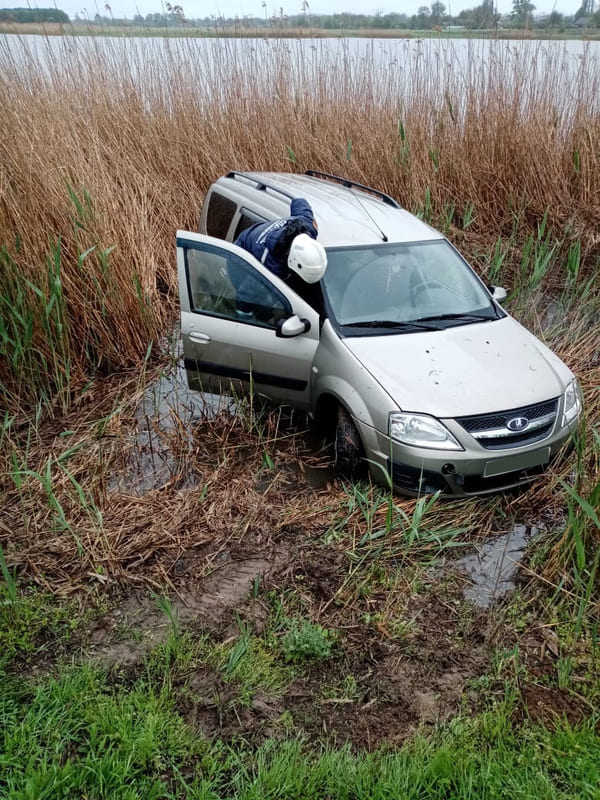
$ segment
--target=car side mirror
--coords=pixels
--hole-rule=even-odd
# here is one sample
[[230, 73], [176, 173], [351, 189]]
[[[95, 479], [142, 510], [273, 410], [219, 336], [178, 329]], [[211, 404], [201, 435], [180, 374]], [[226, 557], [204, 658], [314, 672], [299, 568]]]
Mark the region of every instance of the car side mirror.
[[286, 319], [281, 320], [277, 323], [276, 334], [278, 337], [291, 338], [300, 335], [309, 331], [311, 326], [310, 321], [306, 319], [301, 319], [296, 314]]
[[493, 299], [501, 305], [507, 298], [508, 294], [505, 288], [495, 286], [491, 286], [490, 289]]

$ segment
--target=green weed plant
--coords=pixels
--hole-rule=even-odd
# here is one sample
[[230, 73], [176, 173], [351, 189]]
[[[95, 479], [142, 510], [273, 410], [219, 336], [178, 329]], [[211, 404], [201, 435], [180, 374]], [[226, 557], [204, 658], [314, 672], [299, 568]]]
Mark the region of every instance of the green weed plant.
[[286, 660], [296, 664], [313, 660], [327, 660], [332, 654], [336, 639], [334, 633], [320, 625], [313, 623], [308, 620], [295, 617], [283, 619], [284, 632], [281, 637], [281, 650]]

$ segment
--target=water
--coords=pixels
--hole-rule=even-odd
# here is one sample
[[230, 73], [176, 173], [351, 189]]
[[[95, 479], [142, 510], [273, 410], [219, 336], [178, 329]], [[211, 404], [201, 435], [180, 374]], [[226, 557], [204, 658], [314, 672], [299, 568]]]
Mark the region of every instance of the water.
[[188, 390], [180, 339], [173, 363], [154, 381], [148, 385], [135, 413], [135, 430], [131, 436], [126, 460], [109, 482], [109, 488], [141, 495], [177, 479], [180, 489], [196, 485], [198, 478], [187, 459], [193, 444], [193, 425], [203, 419], [211, 419], [220, 409], [231, 406], [231, 399]]
[[[233, 397], [199, 392], [188, 388], [181, 341], [176, 330], [175, 334], [177, 345], [171, 364], [153, 381], [149, 383], [135, 412], [135, 427], [131, 434], [126, 456], [109, 481], [109, 489], [140, 495], [174, 482], [179, 489], [188, 488], [201, 484], [201, 477], [193, 468], [194, 428], [204, 420], [210, 420], [222, 410], [234, 415], [238, 407]], [[323, 441], [307, 430], [301, 438], [307, 455], [300, 466], [302, 475], [298, 475], [298, 461], [294, 458], [280, 464], [277, 470], [267, 469], [257, 476], [256, 492], [266, 493], [274, 482], [279, 486], [283, 482], [293, 483], [295, 478], [314, 490], [324, 489], [336, 476], [331, 464], [321, 451]]]
[[600, 42], [579, 40], [543, 41], [476, 39], [391, 39], [345, 38], [317, 39], [153, 38], [55, 37], [0, 35], [0, 74], [17, 71], [26, 81], [45, 69], [49, 80], [63, 82], [66, 74], [77, 75], [83, 84], [94, 82], [101, 60], [102, 78], [115, 78], [124, 87], [136, 86], [151, 97], [161, 96], [167, 106], [172, 87], [197, 86], [196, 103], [208, 102], [216, 97], [225, 102], [240, 102], [239, 94], [229, 97], [229, 87], [244, 85], [250, 99], [257, 91], [279, 94], [302, 88], [303, 94], [312, 92], [318, 97], [357, 93], [372, 103], [390, 104], [424, 97], [444, 101], [450, 94], [455, 114], [467, 89], [477, 85], [483, 92], [496, 85], [509, 86], [531, 98], [529, 87], [542, 87], [549, 103], [567, 106], [570, 100], [581, 100], [581, 92], [597, 108], [600, 67]]
[[504, 535], [495, 537], [481, 546], [475, 554], [469, 555], [457, 562], [456, 567], [465, 574], [469, 581], [464, 590], [464, 598], [482, 608], [488, 608], [495, 600], [504, 596], [515, 589], [514, 579], [526, 548], [538, 532], [536, 528], [523, 525], [518, 525]]

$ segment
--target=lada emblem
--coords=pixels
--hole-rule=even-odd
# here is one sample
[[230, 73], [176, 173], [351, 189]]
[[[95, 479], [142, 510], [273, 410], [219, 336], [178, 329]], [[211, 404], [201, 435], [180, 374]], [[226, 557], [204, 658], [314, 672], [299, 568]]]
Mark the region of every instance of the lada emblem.
[[516, 417], [511, 419], [506, 423], [506, 427], [510, 430], [514, 432], [519, 432], [524, 430], [529, 424], [529, 420], [524, 417]]

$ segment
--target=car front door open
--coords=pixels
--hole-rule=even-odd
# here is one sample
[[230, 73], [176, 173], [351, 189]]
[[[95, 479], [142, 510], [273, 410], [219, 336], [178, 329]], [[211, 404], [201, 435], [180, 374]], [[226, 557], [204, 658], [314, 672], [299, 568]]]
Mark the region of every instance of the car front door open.
[[[225, 393], [254, 391], [276, 401], [307, 409], [310, 405], [311, 368], [319, 339], [319, 318], [316, 311], [245, 251], [230, 243], [201, 234], [177, 231], [177, 256], [182, 335], [186, 370], [190, 387], [203, 391]], [[283, 321], [294, 316], [306, 321], [304, 332], [291, 336], [280, 335]]]

